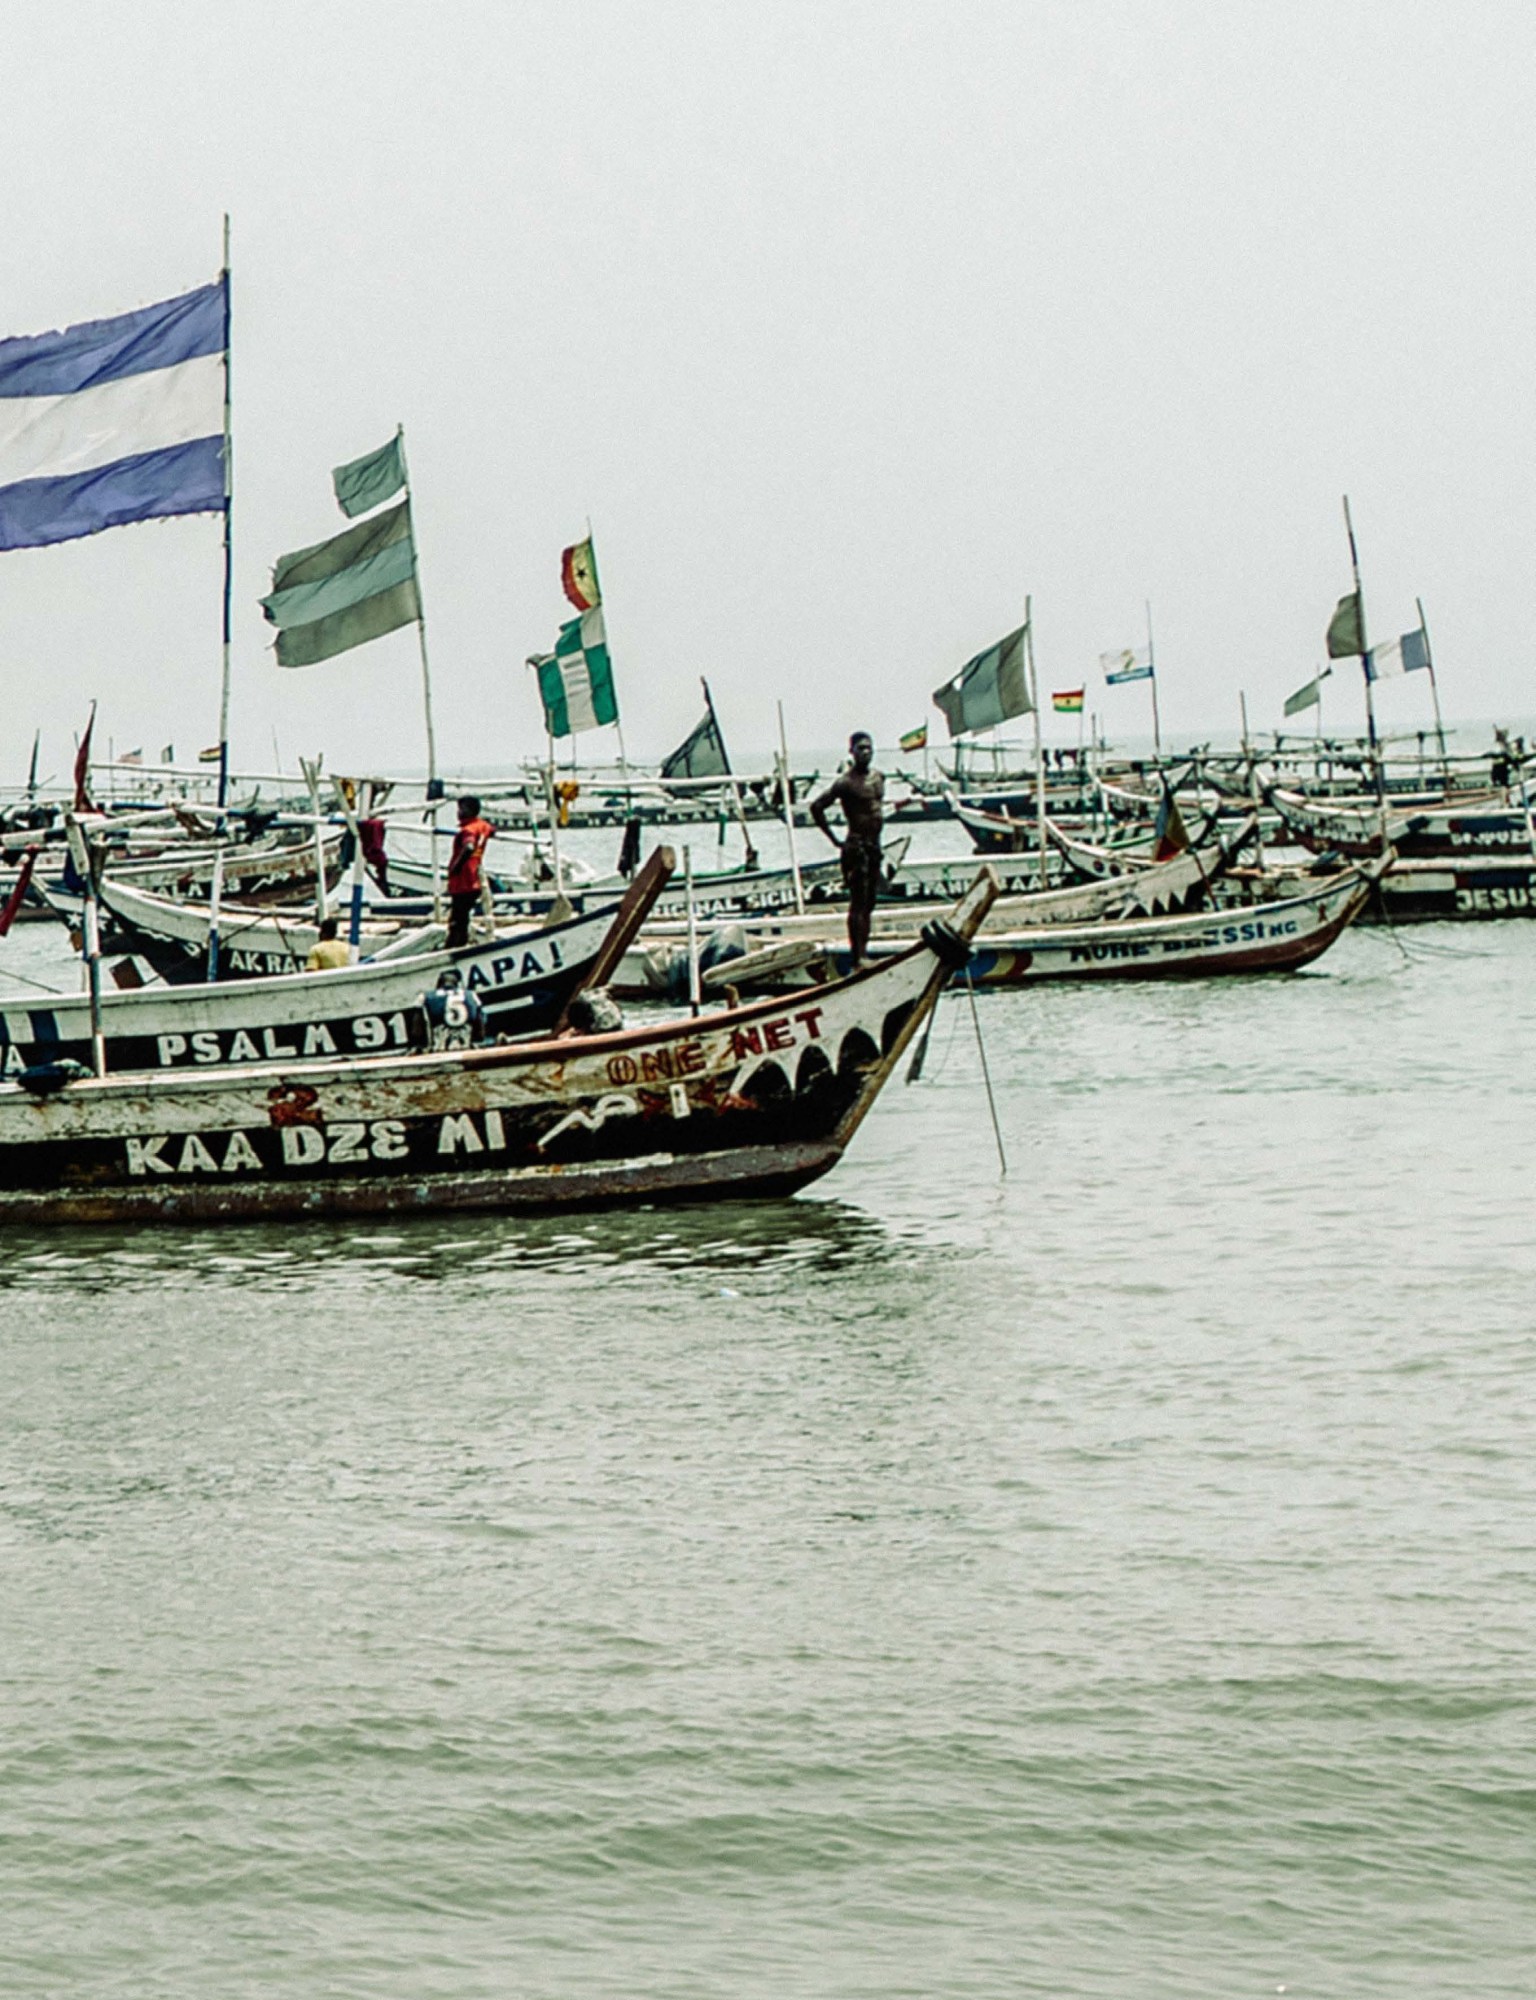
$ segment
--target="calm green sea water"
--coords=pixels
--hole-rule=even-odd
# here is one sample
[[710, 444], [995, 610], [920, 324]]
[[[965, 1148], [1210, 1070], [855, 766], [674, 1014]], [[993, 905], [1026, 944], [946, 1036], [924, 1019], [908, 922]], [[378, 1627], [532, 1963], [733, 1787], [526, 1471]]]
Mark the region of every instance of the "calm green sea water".
[[0, 1239], [0, 1990], [8, 1995], [766, 2000], [909, 1996], [1528, 1996], [1536, 1987], [1536, 1273], [1531, 1204], [1536, 926], [1352, 935], [1314, 972], [1293, 979], [982, 996], [1011, 1169], [1000, 1183], [967, 1009], [946, 1000], [922, 1084], [890, 1091], [833, 1177], [790, 1203], [564, 1220], [16, 1236]]

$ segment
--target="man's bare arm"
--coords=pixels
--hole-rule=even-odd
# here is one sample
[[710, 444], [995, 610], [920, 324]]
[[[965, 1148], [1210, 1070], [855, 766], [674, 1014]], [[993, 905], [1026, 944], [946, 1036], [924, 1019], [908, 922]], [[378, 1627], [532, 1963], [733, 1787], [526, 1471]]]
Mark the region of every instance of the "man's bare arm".
[[839, 778], [811, 803], [809, 809], [814, 823], [837, 848], [843, 844], [827, 820], [827, 808], [842, 799], [842, 782]]

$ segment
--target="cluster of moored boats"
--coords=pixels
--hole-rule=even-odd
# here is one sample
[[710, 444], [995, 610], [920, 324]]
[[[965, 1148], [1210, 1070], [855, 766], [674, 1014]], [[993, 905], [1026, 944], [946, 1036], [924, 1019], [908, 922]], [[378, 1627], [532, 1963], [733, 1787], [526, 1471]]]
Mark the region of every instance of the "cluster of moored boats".
[[[1404, 768], [1319, 753], [1287, 765], [1247, 755], [1091, 770], [1087, 763], [978, 793], [911, 784], [924, 818], [947, 818], [972, 851], [920, 860], [898, 822], [889, 832], [867, 963], [850, 964], [837, 857], [810, 862], [790, 861], [694, 875], [663, 845], [625, 874], [581, 869], [503, 811], [471, 941], [449, 950], [431, 847], [383, 860], [383, 837], [360, 841], [358, 788], [341, 790], [335, 814], [252, 793], [238, 810], [142, 797], [87, 811], [21, 799], [0, 820], [0, 924], [50, 919], [68, 926], [86, 961], [79, 992], [1, 981], [0, 1214], [43, 1221], [307, 1214], [459, 1206], [522, 1208], [793, 1190], [832, 1166], [946, 986], [1260, 973], [1300, 968], [1323, 955], [1352, 923], [1522, 914], [1536, 907], [1536, 834], [1518, 757]], [[348, 918], [354, 963], [307, 972], [324, 916]], [[742, 820], [778, 809], [726, 777], [713, 810]], [[374, 827], [422, 825], [423, 801], [386, 805], [381, 785], [365, 808]]]

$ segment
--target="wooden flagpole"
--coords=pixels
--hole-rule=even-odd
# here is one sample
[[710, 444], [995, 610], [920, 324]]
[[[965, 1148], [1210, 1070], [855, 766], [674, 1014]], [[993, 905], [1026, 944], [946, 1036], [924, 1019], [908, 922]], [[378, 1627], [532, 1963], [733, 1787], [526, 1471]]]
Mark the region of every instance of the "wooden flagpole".
[[424, 596], [421, 584], [414, 520], [414, 510], [402, 424], [397, 424], [396, 440], [408, 513], [412, 574], [418, 601], [417, 621], [423, 693], [427, 757], [427, 801], [431, 808], [431, 838], [434, 914], [440, 916], [442, 903], [439, 815], [438, 807], [442, 796], [442, 787], [438, 776], [428, 648], [425, 621]]
[[73, 859], [83, 885], [82, 934], [89, 1002], [93, 1072], [98, 1078], [106, 1075], [106, 1058], [102, 1003], [99, 889], [101, 874], [101, 851], [79, 823], [78, 808], [66, 816], [66, 835]]
[[1032, 597], [1026, 594], [1026, 611], [1024, 639], [1029, 670], [1034, 726], [1034, 748], [1036, 769], [1037, 823], [1040, 863], [1040, 885], [1043, 890], [1046, 881], [1048, 848], [1045, 771], [1043, 753], [1039, 686], [1033, 642], [1032, 613]]
[[1151, 608], [1149, 599], [1145, 603], [1151, 693], [1154, 735], [1154, 749], [1156, 758], [1161, 761], [1160, 723]]
[[744, 841], [745, 855], [745, 867], [750, 870], [757, 866], [758, 859], [752, 840], [739, 787], [729, 763], [729, 755], [713, 704], [711, 693], [707, 679], [701, 675], [701, 683], [711, 728], [723, 762], [726, 776], [731, 779], [730, 792]]
[[1438, 694], [1437, 681], [1422, 600], [1416, 597], [1416, 604], [1425, 645], [1426, 663], [1431, 685], [1437, 740], [1440, 756], [1443, 780], [1448, 777], [1448, 755]]
[[[593, 580], [597, 590], [597, 606], [602, 612], [604, 631], [604, 643], [609, 653], [611, 671], [612, 650], [607, 637], [607, 616], [605, 600], [596, 561], [592, 522], [589, 514], [585, 519], [585, 539], [592, 563]], [[614, 724], [618, 740], [620, 777], [623, 784], [628, 787], [628, 765], [622, 723], [618, 712], [615, 693], [616, 714]], [[576, 751], [575, 730], [571, 731], [572, 769], [576, 769]]]
[[780, 744], [779, 767], [782, 806], [795, 896], [797, 914], [803, 915], [805, 911], [803, 884], [799, 866], [795, 835], [793, 793], [788, 756], [783, 704], [780, 699], [777, 703], [777, 715]]
[[314, 820], [313, 834], [315, 854], [317, 923], [323, 923], [328, 915], [323, 809], [321, 803], [319, 782], [323, 759], [323, 753], [312, 760], [300, 757], [300, 767], [310, 796]]
[[552, 860], [557, 902], [564, 894], [559, 834], [559, 813], [555, 787], [556, 760], [555, 753], [555, 738], [546, 721], [546, 735], [548, 758], [546, 770], [546, 785], [551, 841]]
[[1365, 688], [1369, 742], [1379, 802], [1385, 803], [1385, 784], [1375, 716], [1372, 679], [1369, 669], [1369, 653], [1366, 620], [1357, 549], [1349, 499], [1346, 494], [1343, 498], [1343, 508], [1353, 573], [1361, 665]]
[[229, 716], [231, 685], [232, 543], [233, 484], [232, 475], [232, 404], [230, 218], [227, 212], [223, 216], [222, 280], [224, 311], [224, 338], [223, 465], [224, 497], [222, 615], [222, 656], [217, 804], [222, 808], [227, 804], [229, 768]]

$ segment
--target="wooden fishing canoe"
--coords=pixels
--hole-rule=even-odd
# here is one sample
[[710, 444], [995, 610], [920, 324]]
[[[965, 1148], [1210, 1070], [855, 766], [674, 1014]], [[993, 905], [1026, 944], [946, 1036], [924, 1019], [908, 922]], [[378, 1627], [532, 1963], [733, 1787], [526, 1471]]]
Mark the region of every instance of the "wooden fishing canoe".
[[899, 956], [787, 1003], [773, 1000], [601, 1035], [564, 1037], [475, 1050], [82, 1079], [44, 1096], [0, 1083], [0, 1218], [12, 1222], [198, 1221], [454, 1209], [538, 1210], [641, 1201], [789, 1193], [828, 1171], [838, 1159], [960, 962], [997, 889], [985, 871], [950, 919]]
[[[1381, 868], [1379, 862], [1321, 878], [1304, 892], [1239, 908], [1179, 915], [983, 931], [965, 974], [976, 986], [1013, 986], [1049, 980], [1092, 980], [1247, 975], [1300, 969], [1325, 953], [1366, 908]], [[804, 932], [788, 936], [785, 926], [763, 925], [749, 931], [749, 958], [721, 963], [710, 973], [710, 984], [784, 991], [846, 969], [851, 962], [844, 939], [827, 933], [822, 953], [812, 958], [789, 948], [806, 942]], [[875, 962], [906, 947], [901, 937], [877, 936], [871, 939], [870, 958]], [[626, 977], [638, 976], [627, 964]]]

